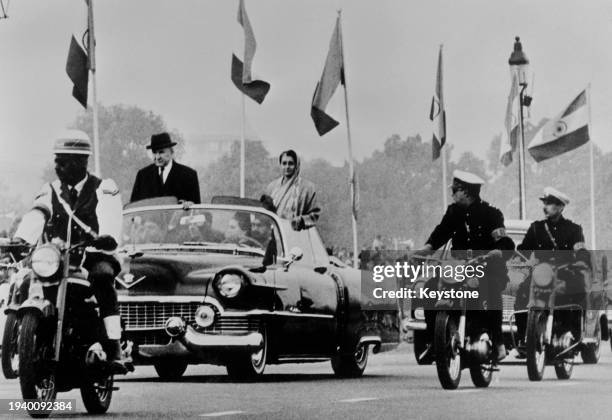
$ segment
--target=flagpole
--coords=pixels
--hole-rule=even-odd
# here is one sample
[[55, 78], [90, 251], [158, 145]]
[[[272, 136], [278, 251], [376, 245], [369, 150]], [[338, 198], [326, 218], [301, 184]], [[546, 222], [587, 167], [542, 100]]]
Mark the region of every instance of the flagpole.
[[95, 53], [95, 44], [94, 21], [93, 8], [94, 10], [93, 0], [89, 0], [88, 11], [88, 51], [89, 63], [92, 79], [92, 91], [93, 131], [94, 166], [94, 172], [96, 176], [101, 177], [101, 172], [99, 137], [98, 110], [96, 74]]
[[448, 206], [448, 196], [447, 192], [448, 188], [446, 182], [447, 184], [447, 161], [446, 148], [443, 147], [441, 151], [442, 157], [442, 183], [443, 205], [443, 209], [446, 210]]
[[[339, 33], [342, 61], [343, 65], [342, 66], [343, 78], [345, 110], [347, 130], [349, 165], [351, 192], [351, 202], [355, 203], [355, 197], [356, 191], [353, 154], [352, 149], [352, 145], [349, 114], [348, 91], [346, 69], [346, 64], [343, 45], [341, 18], [341, 10], [338, 10], [339, 26]], [[354, 205], [353, 205], [351, 211], [353, 242], [353, 267], [358, 269], [358, 245], [357, 224]]]
[[526, 193], [525, 170], [525, 144], [524, 125], [523, 104], [524, 92], [527, 86], [525, 82], [524, 84], [521, 84], [521, 88], [519, 96], [519, 125], [520, 135], [518, 140], [519, 144], [519, 201], [519, 220], [526, 220]]
[[94, 172], [96, 176], [101, 177], [100, 149], [99, 144], [99, 133], [98, 114], [97, 91], [96, 80], [95, 73], [96, 75], [95, 69], [92, 69], [92, 97], [93, 103], [92, 107], [93, 111], [93, 135], [94, 157]]
[[241, 107], [242, 111], [241, 126], [241, 132], [240, 155], [240, 197], [243, 198], [245, 197], [245, 118], [245, 94], [241, 94], [242, 105]]
[[[442, 159], [442, 183], [443, 205], [443, 212], [447, 209], [448, 205], [447, 182], [447, 158], [446, 149], [443, 144], [441, 149]], [[442, 53], [443, 43], [440, 46], [440, 92], [438, 93], [441, 104], [440, 110], [441, 116], [444, 122], [444, 138], [446, 141], [446, 130], [445, 113], [442, 90], [443, 88], [443, 72], [441, 60], [442, 60]]]
[[[590, 147], [590, 166], [589, 164], [590, 172], [590, 207], [591, 229], [591, 249], [594, 250], [596, 249], [596, 239], [595, 216], [595, 189], [594, 166], [594, 144], [592, 139], [589, 139]], [[590, 128], [591, 126], [591, 84], [589, 83], [587, 90], [588, 122]]]

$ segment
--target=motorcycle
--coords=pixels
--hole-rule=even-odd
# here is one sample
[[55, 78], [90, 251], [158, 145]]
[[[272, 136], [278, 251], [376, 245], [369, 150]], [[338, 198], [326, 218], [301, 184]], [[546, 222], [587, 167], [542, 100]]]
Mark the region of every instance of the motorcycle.
[[[28, 276], [31, 270], [25, 266], [15, 258], [15, 254], [20, 257], [21, 252], [16, 253], [8, 251], [6, 254], [5, 262], [0, 262], [0, 269], [5, 273], [9, 280], [8, 285], [8, 293], [5, 312], [6, 317], [2, 337], [2, 346], [1, 363], [3, 373], [6, 379], [14, 379], [18, 377], [18, 368], [19, 364], [18, 351], [18, 341], [20, 328], [20, 324], [17, 314], [17, 310], [22, 302], [27, 298], [27, 293], [29, 286], [29, 280]], [[9, 246], [2, 247], [4, 251], [13, 247]], [[21, 250], [25, 247], [18, 246]]]
[[[473, 384], [477, 387], [488, 387], [491, 383], [494, 371], [498, 371], [494, 355], [492, 342], [486, 315], [487, 303], [480, 294], [477, 299], [463, 297], [439, 300], [435, 306], [436, 315], [435, 320], [433, 349], [437, 372], [440, 383], [444, 389], [456, 389], [460, 382], [462, 370], [468, 367]], [[439, 290], [448, 291], [452, 290], [466, 292], [474, 292], [480, 289], [480, 278], [472, 277], [461, 282], [457, 282], [454, 277], [447, 277], [441, 276]], [[466, 265], [486, 264], [487, 256], [468, 260]]]
[[[573, 264], [565, 264], [557, 266], [550, 262], [538, 262], [533, 269], [530, 285], [527, 321], [526, 328], [526, 349], [527, 369], [529, 380], [534, 381], [542, 380], [546, 364], [553, 364], [558, 379], [570, 379], [573, 371], [574, 359], [586, 345], [583, 341], [585, 315], [583, 306], [579, 303], [580, 295], [567, 294], [568, 281], [576, 280], [571, 278], [559, 279], [559, 274], [563, 272], [568, 273]], [[573, 301], [571, 297], [579, 297]]]
[[[58, 392], [65, 392], [79, 387], [84, 405], [88, 413], [104, 414], [110, 406], [113, 392], [119, 388], [114, 387], [114, 376], [100, 342], [106, 337], [103, 321], [99, 317], [91, 288], [86, 273], [69, 265], [70, 252], [86, 245], [82, 243], [70, 246], [70, 227], [66, 244], [47, 243], [37, 246], [31, 254], [29, 261], [32, 273], [27, 300], [22, 303], [17, 311], [21, 326], [18, 346], [20, 387], [23, 399], [45, 403], [54, 403]], [[50, 407], [54, 404], [28, 404], [28, 413], [33, 417], [48, 417], [51, 413], [50, 409], [35, 410], [41, 407]]]

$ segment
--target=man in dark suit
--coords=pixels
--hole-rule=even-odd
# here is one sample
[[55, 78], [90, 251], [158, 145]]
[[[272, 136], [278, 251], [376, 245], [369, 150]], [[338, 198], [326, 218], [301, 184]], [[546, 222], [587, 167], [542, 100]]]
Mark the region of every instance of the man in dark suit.
[[177, 143], [173, 142], [167, 132], [151, 136], [151, 144], [145, 147], [151, 150], [153, 155], [153, 163], [138, 171], [134, 184], [130, 201], [132, 202], [144, 199], [163, 196], [175, 196], [180, 202], [191, 202], [197, 204], [201, 203], [198, 177], [196, 171], [175, 161], [173, 148]]

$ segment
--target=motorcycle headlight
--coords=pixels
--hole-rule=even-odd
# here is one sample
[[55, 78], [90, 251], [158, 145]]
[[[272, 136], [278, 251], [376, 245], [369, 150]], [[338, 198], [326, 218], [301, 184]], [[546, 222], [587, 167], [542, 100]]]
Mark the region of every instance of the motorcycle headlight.
[[425, 318], [425, 313], [423, 308], [419, 307], [414, 310], [414, 318], [418, 320], [424, 320]]
[[540, 264], [533, 268], [532, 279], [535, 285], [539, 287], [547, 287], [552, 283], [554, 275], [553, 270], [551, 265], [547, 264]]
[[38, 276], [42, 278], [47, 278], [53, 276], [58, 270], [60, 265], [61, 257], [59, 250], [54, 245], [44, 245], [39, 247], [32, 253], [31, 260], [32, 271]]
[[475, 289], [479, 287], [479, 279], [476, 277], [471, 277], [466, 281], [466, 285], [470, 288]]
[[225, 274], [218, 278], [217, 279], [215, 285], [217, 290], [220, 295], [226, 298], [233, 298], [237, 296], [242, 288], [243, 284], [243, 280], [241, 276], [237, 274]]

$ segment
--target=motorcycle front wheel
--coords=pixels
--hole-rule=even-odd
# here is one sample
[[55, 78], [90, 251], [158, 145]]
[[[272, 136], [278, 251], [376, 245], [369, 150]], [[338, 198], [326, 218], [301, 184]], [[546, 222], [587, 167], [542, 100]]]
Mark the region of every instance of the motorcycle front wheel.
[[113, 375], [108, 375], [98, 379], [86, 378], [80, 387], [81, 396], [85, 407], [88, 413], [93, 414], [102, 414], [106, 413], [110, 406], [113, 390]]
[[[18, 347], [19, 351], [19, 378], [23, 400], [33, 400], [43, 402], [55, 402], [57, 392], [56, 385], [56, 376], [54, 366], [50, 363], [53, 350], [53, 335], [41, 325], [39, 314], [31, 312], [24, 315], [21, 321], [21, 327]], [[51, 410], [43, 411], [31, 411], [28, 404], [28, 412], [31, 417], [38, 418], [46, 418], [51, 414]]]
[[1, 360], [3, 373], [6, 379], [14, 379], [18, 377], [19, 356], [18, 349], [18, 342], [20, 323], [15, 313], [9, 313], [6, 318], [3, 335]]
[[546, 351], [544, 340], [546, 326], [547, 314], [544, 310], [529, 310], [526, 331], [526, 353], [528, 377], [530, 381], [541, 381], [543, 377], [545, 367]]
[[461, 359], [458, 340], [459, 336], [456, 319], [450, 316], [445, 312], [438, 312], [436, 316], [434, 336], [434, 348], [436, 365], [439, 381], [444, 389], [456, 389], [460, 383], [461, 375]]

